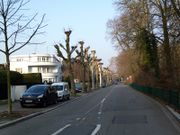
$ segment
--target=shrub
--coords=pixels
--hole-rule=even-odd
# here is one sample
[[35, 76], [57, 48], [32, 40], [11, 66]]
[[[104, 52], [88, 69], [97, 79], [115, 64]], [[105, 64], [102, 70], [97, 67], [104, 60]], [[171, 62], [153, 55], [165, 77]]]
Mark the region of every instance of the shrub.
[[[23, 82], [22, 81], [22, 75], [18, 72], [14, 71], [10, 71], [11, 80], [11, 84], [15, 84]], [[7, 81], [7, 71], [5, 70], [0, 70], [0, 82], [2, 83], [6, 83]]]
[[[7, 71], [5, 70], [0, 70], [0, 100], [5, 99], [7, 99]], [[15, 71], [10, 71], [11, 79], [11, 84], [17, 84], [22, 83], [22, 75], [19, 73]]]
[[23, 78], [23, 83], [25, 84], [29, 83], [33, 84], [42, 83], [42, 78], [41, 73], [30, 73], [26, 74], [22, 74]]

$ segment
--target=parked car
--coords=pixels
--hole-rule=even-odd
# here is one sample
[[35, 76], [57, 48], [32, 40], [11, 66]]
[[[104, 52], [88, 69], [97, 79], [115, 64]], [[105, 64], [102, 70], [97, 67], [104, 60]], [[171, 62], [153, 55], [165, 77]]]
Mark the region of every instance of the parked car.
[[76, 92], [82, 92], [82, 84], [80, 83], [75, 83], [75, 88]]
[[25, 107], [27, 105], [40, 105], [44, 107], [46, 107], [48, 104], [57, 103], [57, 92], [56, 90], [51, 88], [50, 85], [45, 85], [41, 84], [43, 85], [34, 85], [32, 86], [23, 93], [20, 99], [20, 103], [22, 107]]
[[54, 88], [57, 92], [59, 102], [61, 100], [69, 100], [70, 98], [70, 92], [68, 82], [61, 82], [59, 83], [54, 83], [51, 85], [53, 89]]

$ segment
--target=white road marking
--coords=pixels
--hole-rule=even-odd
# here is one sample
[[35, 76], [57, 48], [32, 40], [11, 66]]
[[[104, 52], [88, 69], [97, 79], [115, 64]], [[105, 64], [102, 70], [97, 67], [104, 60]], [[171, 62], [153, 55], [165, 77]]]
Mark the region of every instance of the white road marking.
[[102, 105], [106, 99], [107, 98], [103, 98], [101, 102]]
[[84, 120], [82, 121], [86, 120], [86, 117], [85, 117], [81, 119]]
[[76, 118], [77, 122], [78, 121], [82, 118]]
[[88, 110], [84, 115], [86, 115], [96, 108], [98, 106], [99, 106], [100, 103], [97, 104]]
[[103, 104], [106, 99], [107, 98], [103, 98], [101, 101], [99, 110], [98, 115], [101, 115], [102, 113]]
[[94, 130], [91, 134], [92, 135], [96, 135], [97, 133], [100, 129], [101, 128], [101, 124], [97, 124], [96, 128]]
[[63, 131], [65, 129], [69, 127], [70, 126], [72, 125], [70, 124], [68, 124], [66, 125], [52, 134], [52, 135], [56, 135]]

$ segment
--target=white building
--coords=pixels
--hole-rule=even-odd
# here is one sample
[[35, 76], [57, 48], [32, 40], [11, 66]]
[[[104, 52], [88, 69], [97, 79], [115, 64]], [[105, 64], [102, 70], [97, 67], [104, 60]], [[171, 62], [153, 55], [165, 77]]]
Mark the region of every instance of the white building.
[[55, 82], [59, 82], [62, 80], [62, 76], [61, 65], [60, 60], [53, 55], [45, 54], [33, 54], [29, 55], [15, 55], [10, 57], [10, 69], [14, 71], [16, 71], [22, 73], [41, 73], [42, 75], [42, 79], [43, 83], [45, 81], [50, 82], [48, 81]]

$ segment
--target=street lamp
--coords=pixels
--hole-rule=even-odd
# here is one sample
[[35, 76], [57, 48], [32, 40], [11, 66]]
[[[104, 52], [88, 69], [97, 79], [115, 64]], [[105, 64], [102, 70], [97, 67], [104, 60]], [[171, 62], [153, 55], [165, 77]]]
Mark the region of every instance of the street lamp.
[[102, 86], [102, 67], [103, 63], [99, 63], [99, 83], [100, 89]]
[[95, 60], [95, 56], [96, 52], [97, 51], [93, 50], [91, 52], [91, 59], [92, 57], [91, 62], [91, 75], [92, 85], [92, 89], [95, 89], [95, 85], [94, 74], [94, 70], [95, 64], [94, 66], [95, 62], [94, 64]]

